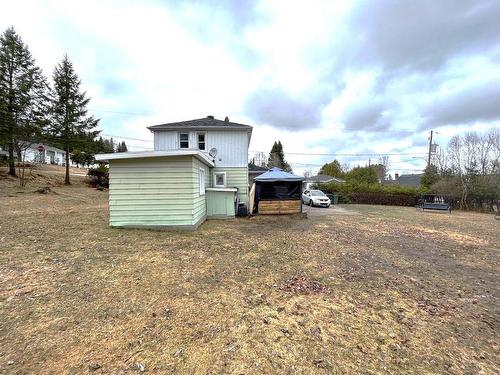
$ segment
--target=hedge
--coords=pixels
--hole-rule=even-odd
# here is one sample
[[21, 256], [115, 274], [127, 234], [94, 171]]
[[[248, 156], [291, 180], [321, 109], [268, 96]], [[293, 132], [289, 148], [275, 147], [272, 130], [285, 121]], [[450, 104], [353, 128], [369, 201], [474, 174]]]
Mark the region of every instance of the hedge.
[[381, 205], [414, 206], [418, 203], [419, 195], [427, 191], [421, 187], [417, 189], [404, 187], [396, 185], [367, 184], [348, 182], [343, 184], [335, 183], [318, 185], [320, 189], [326, 192], [339, 194], [339, 202], [344, 203], [376, 204]]

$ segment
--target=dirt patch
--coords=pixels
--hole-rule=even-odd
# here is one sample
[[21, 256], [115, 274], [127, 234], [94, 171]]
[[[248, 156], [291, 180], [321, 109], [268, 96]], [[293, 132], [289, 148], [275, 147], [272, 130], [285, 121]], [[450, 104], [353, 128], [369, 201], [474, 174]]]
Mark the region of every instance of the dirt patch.
[[318, 217], [336, 215], [344, 215], [353, 216], [360, 215], [360, 213], [356, 211], [356, 206], [352, 205], [341, 206], [337, 205], [333, 205], [328, 208], [320, 207], [311, 207], [303, 204], [303, 211], [306, 212], [309, 217]]
[[329, 289], [324, 285], [316, 281], [310, 279], [305, 276], [294, 276], [283, 283], [280, 287], [281, 290], [291, 293], [304, 295], [322, 293], [329, 293]]

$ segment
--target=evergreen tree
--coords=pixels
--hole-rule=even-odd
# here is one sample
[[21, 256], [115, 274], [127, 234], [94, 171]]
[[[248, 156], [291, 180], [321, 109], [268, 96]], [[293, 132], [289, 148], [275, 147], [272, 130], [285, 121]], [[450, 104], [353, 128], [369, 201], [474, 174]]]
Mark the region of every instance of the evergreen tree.
[[424, 174], [422, 176], [421, 180], [421, 184], [423, 187], [430, 188], [431, 186], [432, 185], [438, 181], [440, 177], [436, 166], [431, 164], [425, 168]]
[[114, 147], [112, 139], [111, 140], [105, 139], [103, 139], [101, 135], [100, 137], [93, 142], [93, 147], [92, 151], [95, 153], [113, 153], [114, 151]]
[[128, 151], [125, 141], [120, 142], [122, 143], [118, 143], [116, 150], [116, 152], [126, 152]]
[[78, 149], [75, 149], [72, 154], [71, 156], [71, 160], [78, 165], [87, 166], [89, 166], [95, 163], [95, 160], [94, 153], [90, 151], [82, 151]]
[[270, 168], [277, 167], [287, 172], [291, 172], [292, 170], [291, 166], [286, 162], [284, 154], [283, 147], [280, 141], [276, 141], [273, 145], [269, 155], [267, 167]]
[[74, 70], [73, 65], [66, 55], [61, 62], [56, 66], [53, 76], [53, 91], [52, 106], [51, 110], [52, 114], [52, 121], [50, 127], [50, 134], [57, 144], [65, 150], [66, 154], [66, 168], [65, 183], [70, 185], [69, 170], [70, 153], [88, 141], [89, 137], [93, 139], [99, 132], [94, 130], [97, 125], [99, 120], [87, 115], [87, 106], [90, 99], [86, 97], [86, 93], [80, 91], [80, 86], [81, 82]]
[[22, 152], [31, 144], [40, 140], [43, 126], [46, 122], [47, 83], [39, 67], [35, 66], [35, 61], [28, 49], [14, 29], [10, 26], [0, 37], [0, 143], [7, 145], [8, 152], [9, 174], [15, 176], [16, 172], [14, 158], [15, 153], [20, 159]]

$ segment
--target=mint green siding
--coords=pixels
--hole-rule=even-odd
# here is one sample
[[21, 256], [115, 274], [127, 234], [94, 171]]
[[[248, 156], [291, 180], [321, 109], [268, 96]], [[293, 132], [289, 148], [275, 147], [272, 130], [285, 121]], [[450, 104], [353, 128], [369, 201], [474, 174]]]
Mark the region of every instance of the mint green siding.
[[209, 168], [203, 163], [196, 159], [193, 159], [193, 165], [192, 167], [193, 175], [196, 176], [196, 189], [198, 194], [194, 196], [193, 205], [193, 218], [194, 224], [205, 218], [207, 212], [206, 209], [206, 195], [199, 194], [199, 179], [200, 169], [203, 169], [205, 174], [205, 187], [209, 187], [210, 177]]
[[214, 172], [226, 172], [226, 187], [231, 188], [235, 187], [238, 188], [238, 197], [241, 202], [247, 204], [248, 200], [248, 167], [216, 167], [211, 169], [211, 185], [209, 186], [214, 186]]
[[109, 192], [110, 226], [141, 227], [147, 226], [154, 227], [182, 226], [191, 227], [196, 225], [206, 217], [205, 195], [200, 195], [199, 186], [199, 168], [204, 168], [206, 184], [208, 180], [208, 168], [192, 156], [180, 156], [178, 157], [165, 157], [117, 160], [110, 160], [110, 187]]
[[230, 218], [235, 216], [235, 208], [234, 199], [235, 193], [230, 191], [207, 191], [207, 217], [222, 218]]

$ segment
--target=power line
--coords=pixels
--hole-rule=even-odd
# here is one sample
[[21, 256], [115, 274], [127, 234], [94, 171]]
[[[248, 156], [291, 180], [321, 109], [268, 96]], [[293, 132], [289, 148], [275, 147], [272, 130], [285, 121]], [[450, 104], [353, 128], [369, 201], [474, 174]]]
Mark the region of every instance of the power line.
[[[400, 156], [421, 155], [426, 155], [426, 153], [351, 153], [353, 154], [345, 153], [312, 153], [290, 152], [284, 152], [285, 154], [292, 155], [298, 155], [305, 156], [309, 155], [314, 156]], [[133, 140], [144, 142], [152, 143], [155, 141], [129, 137], [125, 137], [114, 135], [109, 134], [101, 133], [102, 135], [110, 137], [122, 139]], [[249, 150], [249, 153], [263, 152], [267, 154], [267, 152], [261, 151]]]
[[137, 148], [146, 150], [150, 150], [153, 151], [153, 149], [149, 147], [145, 147], [133, 145], [127, 145], [128, 147], [133, 148]]
[[[425, 155], [428, 153], [316, 153], [294, 152], [283, 152], [288, 155], [311, 156], [402, 156], [421, 155]], [[121, 139], [132, 140], [150, 143], [154, 143], [155, 141], [136, 138], [114, 135], [103, 133], [100, 135]], [[268, 154], [264, 151], [248, 150], [249, 153], [263, 153]], [[400, 161], [398, 162], [394, 162], [392, 163], [408, 162], [406, 161]], [[322, 166], [318, 165], [310, 164], [312, 166]], [[308, 163], [303, 165], [309, 165]]]
[[164, 116], [161, 114], [151, 114], [141, 113], [131, 112], [117, 111], [100, 109], [96, 109], [94, 108], [95, 109], [90, 109], [91, 111], [98, 112], [112, 113], [119, 114], [137, 116], [151, 117]]
[[152, 143], [154, 143], [155, 142], [151, 140], [137, 139], [138, 138], [125, 137], [114, 135], [107, 134], [103, 133], [99, 134], [105, 136], [110, 137], [122, 139], [133, 140], [145, 142]]
[[[426, 155], [426, 153], [351, 153], [353, 154], [347, 153], [315, 153], [293, 152], [288, 152], [284, 151], [284, 154], [293, 155], [310, 156], [308, 155], [315, 156], [398, 156], [421, 155]], [[262, 152], [267, 153], [262, 151], [248, 151], [253, 153]]]

